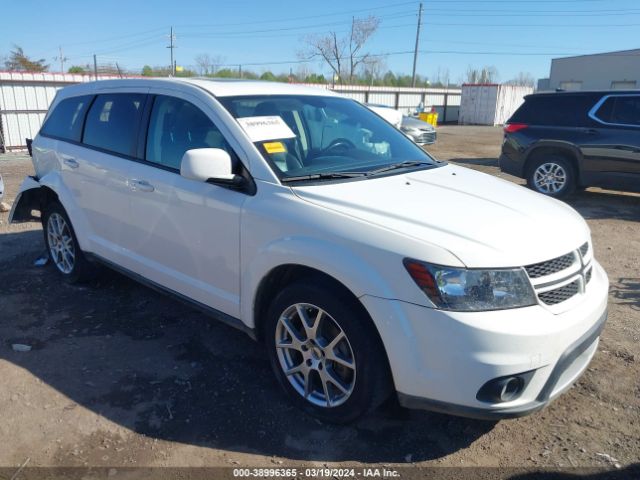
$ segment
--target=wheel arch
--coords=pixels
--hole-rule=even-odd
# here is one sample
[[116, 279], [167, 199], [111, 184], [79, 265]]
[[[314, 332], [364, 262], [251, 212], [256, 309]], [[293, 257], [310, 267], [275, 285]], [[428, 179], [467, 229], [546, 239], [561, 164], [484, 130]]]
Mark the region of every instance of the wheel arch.
[[[58, 202], [64, 209], [68, 216], [80, 247], [84, 251], [90, 251], [89, 246], [89, 225], [86, 217], [84, 213], [77, 205], [74, 199], [73, 193], [68, 190], [60, 176], [60, 172], [55, 170], [38, 179], [31, 177], [27, 177], [22, 185], [20, 194], [25, 193], [26, 195], [24, 206], [22, 206], [22, 195], [15, 201], [14, 208], [23, 210], [29, 208], [28, 213], [31, 214], [31, 209], [35, 210], [39, 210], [41, 215], [44, 208], [51, 202]], [[40, 221], [40, 218], [31, 216], [29, 220], [34, 221]], [[22, 221], [14, 216], [13, 221]]]
[[262, 340], [262, 329], [266, 313], [273, 298], [281, 289], [293, 283], [305, 280], [318, 283], [337, 290], [341, 294], [349, 297], [354, 303], [369, 319], [375, 328], [375, 324], [367, 310], [350, 288], [346, 286], [343, 282], [331, 275], [316, 268], [296, 263], [286, 263], [274, 267], [261, 279], [253, 299], [253, 324], [258, 340]]
[[323, 285], [335, 292], [337, 296], [350, 300], [352, 304], [362, 315], [374, 332], [375, 340], [384, 353], [384, 367], [386, 371], [382, 374], [381, 383], [394, 386], [394, 380], [391, 368], [391, 364], [385, 343], [382, 338], [379, 328], [366, 307], [347, 285], [333, 276], [316, 268], [301, 264], [287, 263], [273, 268], [260, 281], [253, 303], [254, 328], [255, 338], [260, 343], [264, 343], [264, 326], [271, 301], [281, 289], [293, 283], [306, 280], [318, 284]]
[[579, 148], [571, 143], [563, 142], [552, 142], [546, 141], [536, 143], [529, 148], [526, 154], [526, 158], [523, 170], [524, 177], [528, 179], [532, 167], [535, 161], [543, 155], [559, 155], [569, 161], [576, 175], [576, 180], [578, 184], [582, 184], [582, 154]]
[[23, 182], [13, 204], [9, 217], [9, 223], [14, 223], [36, 221], [40, 221], [39, 217], [33, 215], [33, 211], [36, 210], [42, 213], [44, 207], [51, 201], [60, 201], [56, 192], [48, 186], [41, 184], [38, 180], [33, 177], [27, 177]]

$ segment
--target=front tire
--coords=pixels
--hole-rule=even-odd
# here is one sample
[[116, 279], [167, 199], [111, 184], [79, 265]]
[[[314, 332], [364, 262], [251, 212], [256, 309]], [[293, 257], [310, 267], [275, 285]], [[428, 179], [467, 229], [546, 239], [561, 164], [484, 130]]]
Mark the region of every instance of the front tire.
[[42, 220], [45, 244], [51, 261], [56, 269], [68, 283], [75, 283], [88, 280], [92, 273], [92, 268], [81, 250], [71, 223], [66, 212], [60, 203], [54, 201], [44, 209]]
[[269, 309], [263, 332], [271, 366], [280, 384], [295, 405], [324, 422], [341, 424], [350, 422], [380, 405], [391, 393], [391, 383], [386, 355], [374, 326], [355, 298], [319, 279], [311, 279], [306, 282], [292, 284], [284, 288], [273, 301]]
[[564, 198], [574, 192], [576, 187], [576, 177], [574, 169], [570, 162], [564, 157], [557, 155], [549, 155], [534, 159], [529, 169], [527, 177], [527, 183], [530, 188], [542, 194], [556, 198]]

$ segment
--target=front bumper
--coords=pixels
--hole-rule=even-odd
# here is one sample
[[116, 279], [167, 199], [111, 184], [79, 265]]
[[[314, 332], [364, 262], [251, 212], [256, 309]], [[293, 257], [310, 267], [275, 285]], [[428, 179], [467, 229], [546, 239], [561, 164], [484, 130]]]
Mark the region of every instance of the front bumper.
[[434, 130], [421, 130], [417, 131], [413, 130], [404, 133], [408, 134], [415, 143], [421, 146], [430, 145], [434, 144], [437, 139], [437, 132]]
[[[426, 409], [463, 416], [487, 419], [511, 418], [525, 415], [540, 409], [571, 386], [584, 371], [597, 350], [598, 338], [605, 323], [608, 294], [608, 280], [603, 269], [594, 260], [594, 274], [582, 299], [570, 310], [555, 315], [542, 306], [490, 312], [446, 312], [403, 302], [364, 296], [362, 300], [374, 319], [384, 342], [400, 403], [406, 407]], [[485, 383], [496, 378], [530, 371], [534, 372], [518, 397], [510, 401], [493, 403], [477, 400], [476, 395]]]
[[407, 408], [418, 409], [423, 409], [472, 418], [492, 420], [497, 419], [521, 417], [542, 409], [551, 399], [552, 392], [554, 398], [571, 386], [584, 371], [596, 351], [600, 334], [606, 322], [607, 316], [606, 310], [594, 326], [563, 353], [553, 369], [542, 389], [536, 399], [526, 404], [513, 407], [498, 408], [487, 410], [482, 408], [459, 405], [398, 393], [398, 398], [401, 405]]

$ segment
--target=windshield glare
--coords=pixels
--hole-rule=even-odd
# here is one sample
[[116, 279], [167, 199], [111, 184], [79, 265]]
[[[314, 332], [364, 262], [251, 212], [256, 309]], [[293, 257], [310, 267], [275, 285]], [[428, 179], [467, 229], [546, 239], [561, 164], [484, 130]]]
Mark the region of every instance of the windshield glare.
[[353, 100], [339, 97], [305, 96], [270, 96], [224, 97], [218, 99], [239, 122], [280, 178], [347, 172], [365, 173], [402, 162], [425, 162], [427, 166], [437, 164], [435, 160], [398, 130], [364, 106]]

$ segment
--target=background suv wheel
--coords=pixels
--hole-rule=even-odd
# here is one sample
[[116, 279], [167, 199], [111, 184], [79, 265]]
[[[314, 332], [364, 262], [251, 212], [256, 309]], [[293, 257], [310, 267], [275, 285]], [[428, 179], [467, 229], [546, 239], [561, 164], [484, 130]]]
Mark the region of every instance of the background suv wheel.
[[391, 384], [387, 358], [376, 330], [369, 317], [355, 299], [319, 279], [311, 279], [303, 283], [294, 283], [284, 288], [271, 303], [263, 334], [271, 365], [280, 384], [293, 402], [303, 410], [324, 421], [332, 423], [347, 423], [380, 405], [391, 393]]
[[538, 192], [556, 198], [563, 198], [574, 192], [576, 187], [576, 182], [574, 169], [570, 162], [564, 157], [557, 155], [547, 155], [543, 157], [535, 158], [529, 168], [527, 178], [527, 183], [529, 187]]

